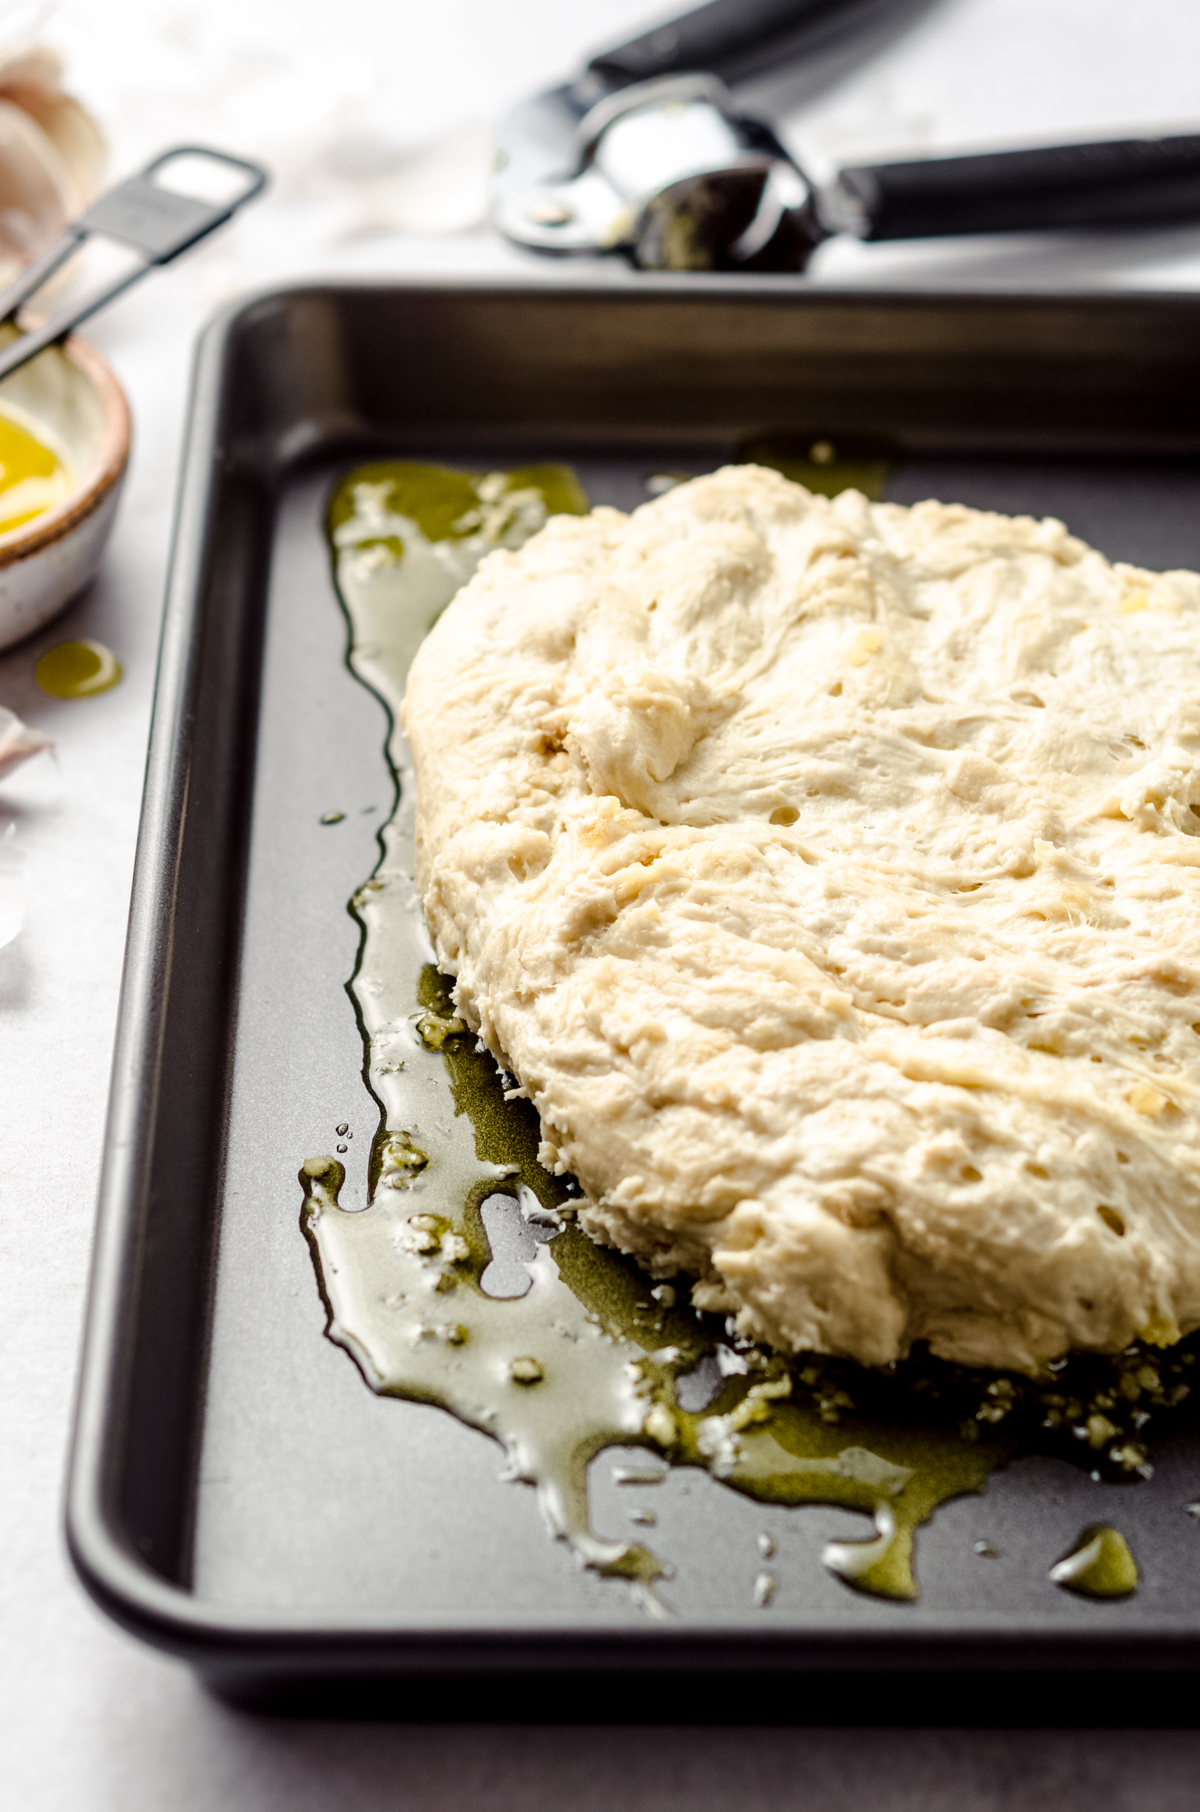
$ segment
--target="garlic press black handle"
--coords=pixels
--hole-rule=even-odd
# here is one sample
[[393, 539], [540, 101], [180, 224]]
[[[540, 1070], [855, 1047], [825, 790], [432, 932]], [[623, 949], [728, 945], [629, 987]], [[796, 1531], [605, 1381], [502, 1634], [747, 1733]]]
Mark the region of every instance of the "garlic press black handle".
[[709, 0], [709, 3], [589, 59], [580, 85], [589, 101], [637, 82], [682, 72], [705, 71], [731, 84], [777, 62], [786, 62], [816, 47], [822, 40], [836, 33], [850, 15], [865, 14], [893, 4], [895, 0]]
[[1200, 220], [1200, 134], [1127, 139], [845, 168], [822, 198], [821, 213], [827, 224], [871, 241], [1030, 230], [1147, 226]]

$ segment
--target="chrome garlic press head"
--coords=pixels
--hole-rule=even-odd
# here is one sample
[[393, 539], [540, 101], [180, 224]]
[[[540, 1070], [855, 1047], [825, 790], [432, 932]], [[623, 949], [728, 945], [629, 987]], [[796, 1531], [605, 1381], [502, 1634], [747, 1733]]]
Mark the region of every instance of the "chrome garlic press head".
[[577, 89], [564, 87], [530, 99], [508, 116], [498, 147], [492, 219], [507, 239], [534, 251], [564, 255], [624, 250], [640, 268], [678, 271], [799, 269], [828, 231], [818, 217], [812, 188], [768, 125], [740, 113], [723, 81], [712, 74], [683, 72], [632, 84], [581, 109]]

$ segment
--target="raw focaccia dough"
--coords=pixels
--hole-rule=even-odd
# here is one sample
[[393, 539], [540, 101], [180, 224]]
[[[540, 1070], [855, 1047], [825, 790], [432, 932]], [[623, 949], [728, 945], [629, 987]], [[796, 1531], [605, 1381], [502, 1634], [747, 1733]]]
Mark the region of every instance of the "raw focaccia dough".
[[887, 1363], [919, 1339], [956, 1361], [1034, 1370], [1069, 1347], [1117, 1350], [1138, 1333], [1165, 1344], [1200, 1322], [1200, 969], [1197, 964], [1200, 808], [1200, 577], [1113, 565], [1053, 520], [1014, 519], [930, 501], [912, 508], [812, 495], [768, 470], [730, 467], [636, 510], [556, 518], [519, 553], [494, 552], [420, 648], [404, 708], [418, 773], [418, 885], [442, 966], [456, 977], [460, 1010], [538, 1107], [546, 1164], [574, 1172], [585, 1191], [584, 1225], [660, 1274], [693, 1272], [697, 1305], [736, 1313], [738, 1330], [773, 1344]]

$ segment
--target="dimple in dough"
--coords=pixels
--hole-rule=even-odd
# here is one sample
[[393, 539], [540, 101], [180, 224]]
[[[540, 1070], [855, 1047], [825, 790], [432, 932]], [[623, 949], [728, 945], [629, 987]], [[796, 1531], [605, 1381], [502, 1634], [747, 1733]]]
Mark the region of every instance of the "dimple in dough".
[[445, 612], [415, 658], [404, 711], [418, 776], [418, 884], [430, 930], [467, 1020], [538, 1108], [544, 1162], [579, 1178], [586, 1228], [660, 1274], [693, 1273], [696, 1305], [736, 1316], [738, 1331], [786, 1350], [820, 1350], [882, 1365], [921, 1341], [953, 1361], [1034, 1371], [1069, 1348], [1117, 1350], [1138, 1335], [1167, 1344], [1200, 1323], [1200, 576], [1114, 565], [1059, 524], [928, 502], [910, 507], [812, 495], [769, 470], [738, 466], [696, 480], [633, 512], [556, 518], [518, 553], [495, 552]]

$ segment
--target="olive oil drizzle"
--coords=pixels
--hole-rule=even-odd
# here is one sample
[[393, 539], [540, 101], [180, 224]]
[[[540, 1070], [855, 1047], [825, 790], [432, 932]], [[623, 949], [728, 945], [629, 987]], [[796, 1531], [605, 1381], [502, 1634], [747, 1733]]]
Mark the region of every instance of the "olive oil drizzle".
[[501, 1443], [511, 1476], [533, 1484], [547, 1524], [592, 1569], [627, 1579], [650, 1611], [664, 1608], [660, 1585], [671, 1563], [640, 1542], [607, 1540], [591, 1526], [586, 1469], [605, 1447], [643, 1447], [656, 1462], [704, 1469], [727, 1487], [768, 1504], [838, 1504], [873, 1520], [867, 1539], [827, 1543], [823, 1563], [850, 1588], [900, 1602], [917, 1598], [913, 1535], [943, 1502], [983, 1490], [990, 1473], [1022, 1451], [1051, 1447], [1117, 1477], [1149, 1472], [1139, 1433], [1150, 1413], [1187, 1397], [1191, 1348], [1166, 1356], [1140, 1345], [1116, 1360], [1070, 1360], [1044, 1381], [974, 1373], [918, 1355], [886, 1374], [811, 1354], [791, 1359], [738, 1341], [720, 1322], [652, 1283], [629, 1259], [595, 1244], [575, 1223], [576, 1186], [538, 1165], [538, 1116], [527, 1100], [506, 1098], [506, 1081], [457, 1016], [449, 984], [433, 965], [413, 883], [413, 779], [398, 714], [410, 660], [432, 621], [491, 546], [519, 546], [555, 509], [581, 513], [588, 505], [572, 473], [556, 466], [474, 475], [405, 461], [359, 468], [337, 490], [328, 516], [337, 584], [350, 626], [349, 666], [390, 710], [389, 758], [397, 784], [397, 807], [381, 833], [381, 862], [351, 903], [364, 934], [351, 988], [365, 1037], [367, 1081], [382, 1111], [370, 1158], [368, 1207], [352, 1213], [339, 1204], [346, 1172], [332, 1155], [304, 1163], [302, 1224], [312, 1247], [332, 1339], [349, 1351], [376, 1392], [439, 1405]]
[[48, 443], [48, 432], [31, 419], [19, 419], [11, 404], [0, 411], [0, 534], [11, 532], [64, 501], [70, 495], [73, 479], [68, 465]]
[[[332, 1338], [349, 1350], [378, 1392], [439, 1404], [502, 1443], [511, 1476], [535, 1484], [546, 1522], [590, 1567], [635, 1581], [645, 1603], [669, 1564], [641, 1543], [607, 1542], [591, 1527], [587, 1497], [587, 1465], [603, 1448], [641, 1446], [670, 1463], [706, 1469], [730, 1488], [770, 1504], [833, 1503], [874, 1518], [875, 1534], [864, 1542], [830, 1542], [823, 1557], [831, 1571], [858, 1590], [901, 1601], [917, 1597], [912, 1557], [914, 1531], [947, 1498], [979, 1490], [1009, 1450], [1000, 1437], [967, 1443], [954, 1431], [866, 1421], [797, 1387], [798, 1365], [776, 1354], [731, 1344], [716, 1319], [656, 1301], [651, 1280], [629, 1261], [597, 1245], [576, 1226], [570, 1187], [537, 1164], [537, 1117], [526, 1102], [504, 1102], [502, 1080], [491, 1058], [462, 1033], [445, 1036], [436, 1055], [446, 1068], [457, 1124], [468, 1126], [480, 1174], [463, 1192], [440, 1185], [447, 1166], [431, 1140], [419, 1147], [415, 1128], [377, 1140], [377, 1180], [369, 1209], [353, 1214], [338, 1207], [344, 1167], [333, 1156], [311, 1160], [301, 1169], [305, 1225], [323, 1281]], [[512, 1221], [529, 1230], [528, 1290], [518, 1297], [488, 1295], [482, 1284], [497, 1254], [484, 1226], [497, 1199], [507, 1199]], [[443, 977], [429, 964], [420, 976], [417, 1025], [452, 1016]], [[717, 1389], [702, 1408], [687, 1409], [681, 1401], [707, 1361]], [[542, 1375], [530, 1384], [512, 1376], [516, 1360], [535, 1359]]]

